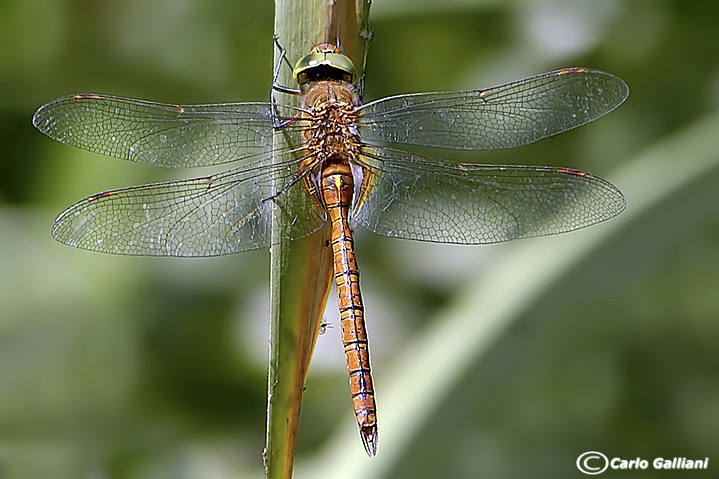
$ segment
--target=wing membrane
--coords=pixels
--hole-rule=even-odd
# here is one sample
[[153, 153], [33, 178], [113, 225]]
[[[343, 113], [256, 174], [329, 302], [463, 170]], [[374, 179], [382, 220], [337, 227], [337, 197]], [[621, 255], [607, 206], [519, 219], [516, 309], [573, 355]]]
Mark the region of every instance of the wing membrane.
[[41, 132], [63, 143], [88, 151], [126, 160], [166, 167], [195, 167], [219, 164], [270, 152], [272, 141], [272, 118], [270, 105], [266, 103], [235, 103], [181, 106], [94, 94], [78, 94], [59, 98], [41, 107], [33, 116], [33, 123]]
[[366, 140], [465, 150], [487, 150], [511, 148], [531, 143], [590, 122], [612, 111], [628, 97], [629, 89], [622, 80], [608, 73], [589, 69], [573, 68], [550, 72], [487, 89], [400, 95], [381, 99], [363, 106], [359, 121], [361, 136]]
[[548, 235], [579, 229], [612, 218], [624, 210], [625, 202], [621, 192], [609, 183], [595, 176], [575, 170], [551, 167], [504, 166], [450, 163], [427, 158], [388, 148], [374, 148], [374, 152], [361, 159], [374, 177], [374, 184], [356, 209], [354, 219], [356, 223], [376, 233], [393, 237], [442, 243], [471, 244], [497, 243], [514, 239]]
[[149, 256], [218, 256], [270, 246], [271, 211], [278, 208], [283, 216], [283, 225], [293, 225], [284, 235], [283, 240], [297, 239], [315, 231], [324, 223], [325, 217], [302, 185], [295, 184], [298, 177], [294, 163], [289, 161], [279, 165], [271, 165], [267, 159], [215, 175], [187, 180], [158, 183], [116, 190], [93, 195], [70, 207], [57, 218], [51, 232], [58, 241], [75, 247], [108, 253]]

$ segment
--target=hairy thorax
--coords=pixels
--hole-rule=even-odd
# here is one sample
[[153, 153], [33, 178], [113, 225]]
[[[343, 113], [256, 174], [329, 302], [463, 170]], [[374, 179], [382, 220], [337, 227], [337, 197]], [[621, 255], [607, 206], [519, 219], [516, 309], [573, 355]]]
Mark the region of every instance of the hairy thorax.
[[319, 81], [312, 84], [305, 95], [303, 118], [305, 126], [303, 132], [307, 154], [307, 161], [313, 166], [322, 163], [331, 158], [343, 159], [347, 161], [353, 161], [359, 156], [360, 150], [359, 137], [356, 124], [357, 120], [356, 106], [360, 103], [354, 87], [346, 82], [332, 81]]
[[357, 163], [361, 153], [361, 144], [357, 127], [357, 108], [359, 100], [355, 87], [346, 82], [326, 80], [313, 83], [305, 93], [302, 117], [305, 154], [300, 166], [301, 171], [311, 170], [311, 174], [304, 177], [304, 183], [314, 197], [322, 202], [319, 192], [323, 177], [332, 174], [340, 174], [348, 176], [355, 199], [359, 199], [370, 178]]

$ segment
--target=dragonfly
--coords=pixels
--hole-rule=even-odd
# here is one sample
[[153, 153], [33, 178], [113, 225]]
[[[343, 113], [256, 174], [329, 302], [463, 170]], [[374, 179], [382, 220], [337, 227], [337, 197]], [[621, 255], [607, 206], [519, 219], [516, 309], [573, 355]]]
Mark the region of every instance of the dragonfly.
[[[452, 244], [486, 244], [572, 231], [610, 219], [623, 211], [626, 200], [616, 187], [595, 175], [569, 167], [496, 165], [442, 160], [408, 152], [402, 145], [477, 151], [520, 147], [583, 125], [616, 109], [630, 94], [626, 82], [608, 73], [587, 68], [565, 68], [489, 88], [458, 91], [400, 94], [362, 104], [357, 67], [335, 44], [317, 44], [295, 64], [293, 74], [297, 88], [274, 86], [276, 91], [300, 96], [299, 107], [274, 101], [191, 105], [168, 104], [89, 93], [65, 96], [45, 104], [34, 114], [33, 123], [42, 133], [65, 144], [102, 155], [163, 167], [203, 167], [237, 161], [238, 165], [226, 171], [200, 177], [104, 191], [85, 198], [62, 212], [53, 223], [52, 235], [60, 242], [77, 248], [124, 255], [199, 257], [216, 256], [269, 247], [273, 241], [290, 241], [310, 235], [329, 221], [334, 273], [353, 408], [365, 450], [371, 456], [378, 452], [377, 412], [357, 262], [354, 251], [353, 231], [357, 226], [388, 237]], [[273, 238], [271, 231], [273, 214], [292, 227]], [[288, 147], [273, 147], [273, 133], [286, 134]]]

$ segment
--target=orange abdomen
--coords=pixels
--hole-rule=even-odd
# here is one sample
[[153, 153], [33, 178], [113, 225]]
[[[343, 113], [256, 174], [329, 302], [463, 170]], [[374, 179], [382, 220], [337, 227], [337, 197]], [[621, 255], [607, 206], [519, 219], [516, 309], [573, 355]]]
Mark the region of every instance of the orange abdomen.
[[353, 193], [353, 178], [347, 161], [330, 161], [323, 165], [321, 190], [324, 202], [332, 227], [331, 238], [334, 260], [334, 273], [338, 297], [343, 343], [350, 380], [350, 387], [354, 409], [364, 447], [369, 455], [376, 455], [377, 443], [376, 407], [370, 367], [368, 343], [364, 319], [364, 312], [359, 283], [359, 273], [355, 258], [352, 234], [348, 221], [348, 215]]

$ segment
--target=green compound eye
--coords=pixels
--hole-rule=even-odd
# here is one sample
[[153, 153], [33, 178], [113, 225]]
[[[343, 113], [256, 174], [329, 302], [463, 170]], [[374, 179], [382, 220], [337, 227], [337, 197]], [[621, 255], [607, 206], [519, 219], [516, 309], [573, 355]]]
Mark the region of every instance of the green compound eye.
[[340, 80], [352, 83], [357, 76], [357, 71], [352, 61], [345, 54], [334, 52], [312, 52], [299, 60], [296, 64], [293, 73], [295, 79], [299, 85], [304, 85], [311, 81], [328, 80]]

